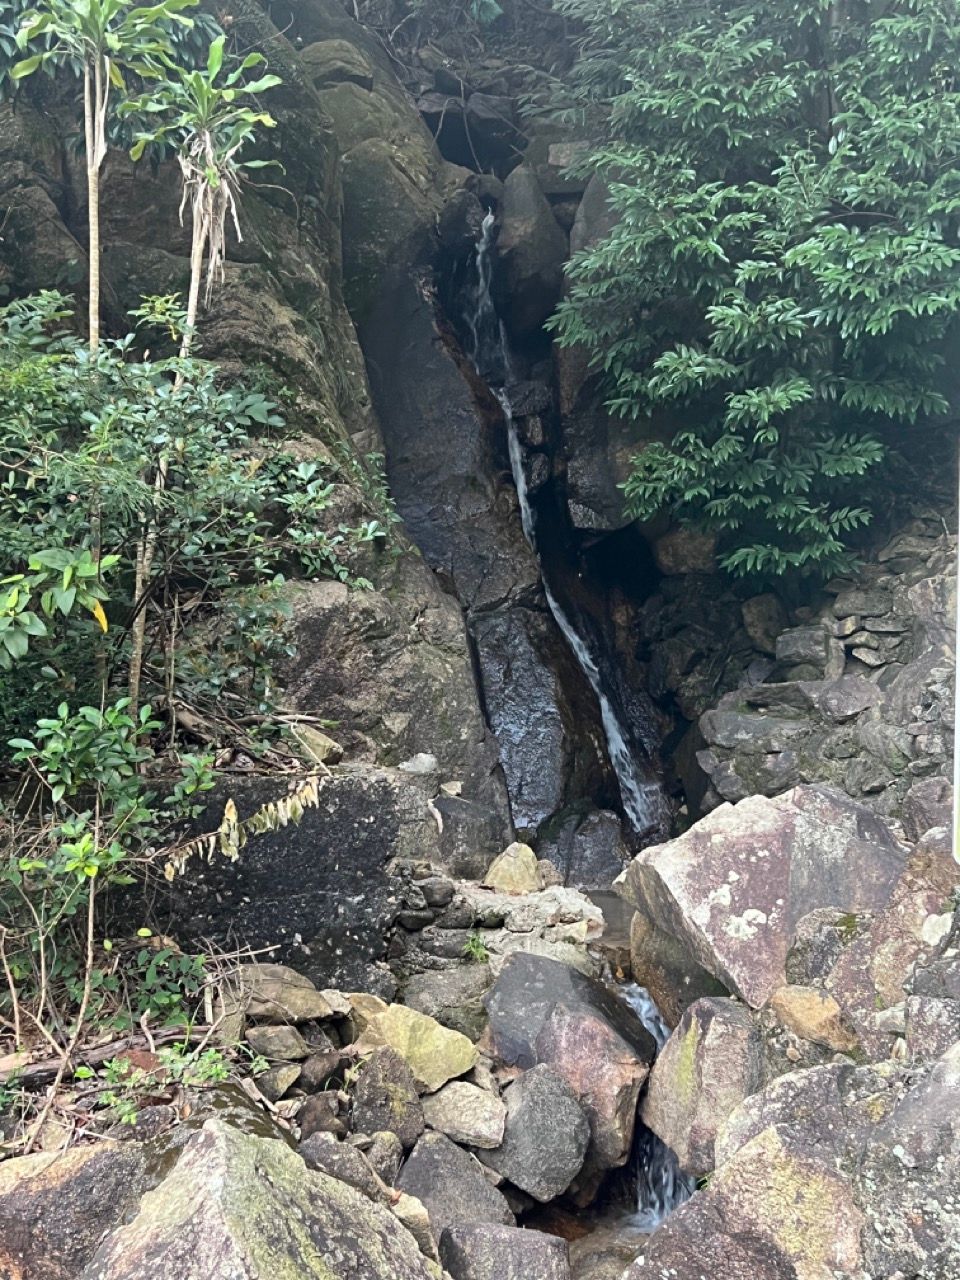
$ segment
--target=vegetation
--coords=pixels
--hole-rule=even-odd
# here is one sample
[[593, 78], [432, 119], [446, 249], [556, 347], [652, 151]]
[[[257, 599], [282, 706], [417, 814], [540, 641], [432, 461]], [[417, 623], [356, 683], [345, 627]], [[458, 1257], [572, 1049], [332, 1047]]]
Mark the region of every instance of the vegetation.
[[655, 0], [557, 1], [586, 31], [574, 109], [605, 118], [609, 141], [592, 156], [591, 168], [606, 180], [618, 222], [610, 233], [577, 256], [555, 326], [560, 344], [585, 346], [608, 388], [610, 409], [637, 422], [649, 442], [636, 454], [625, 492], [630, 514], [644, 518], [664, 509], [719, 536], [722, 564], [735, 574], [832, 573], [849, 565], [852, 534], [870, 521], [883, 496], [884, 463], [953, 412], [947, 375], [960, 307], [960, 86], [957, 79], [960, 33], [956, 0], [909, 0], [895, 9], [813, 2], [704, 3], [680, 10]]
[[[204, 266], [210, 290], [221, 278], [227, 221], [238, 227], [241, 177], [256, 163], [238, 154], [272, 118], [249, 104], [280, 81], [270, 74], [249, 79], [263, 56], [231, 57], [223, 34], [215, 36], [199, 66], [179, 66], [170, 29], [188, 0], [138, 7], [124, 0], [51, 1], [21, 16], [13, 82], [57, 63], [77, 72], [84, 86], [90, 210], [90, 310], [86, 337], [74, 332], [71, 300], [51, 289], [0, 308], [0, 537], [5, 553], [0, 582], [0, 740], [6, 747], [0, 876], [0, 1029], [14, 1050], [46, 1048], [56, 1066], [52, 1089], [23, 1137], [32, 1144], [67, 1072], [107, 1118], [128, 1121], [145, 1084], [219, 1078], [224, 1069], [190, 1030], [213, 1019], [211, 999], [227, 960], [185, 954], [145, 926], [129, 937], [142, 907], [131, 895], [118, 916], [104, 909], [107, 888], [134, 884], [156, 867], [173, 879], [193, 854], [235, 856], [247, 836], [296, 819], [317, 799], [317, 778], [241, 823], [230, 801], [218, 832], [198, 842], [188, 831], [215, 784], [217, 761], [239, 750], [262, 765], [301, 771], [295, 750], [281, 738], [289, 717], [276, 703], [274, 666], [288, 656], [286, 579], [333, 576], [356, 587], [369, 586], [340, 558], [349, 548], [382, 539], [395, 515], [375, 471], [368, 478], [379, 519], [333, 532], [328, 512], [339, 467], [291, 446], [283, 415], [263, 391], [226, 380], [219, 367], [199, 357], [194, 339]], [[100, 171], [106, 147], [125, 130], [135, 155], [172, 149], [179, 159], [194, 236], [187, 307], [174, 295], [143, 300], [131, 332], [117, 338], [102, 334], [98, 298]], [[123, 1035], [134, 1027], [164, 1047], [141, 1081], [122, 1060], [85, 1084], [88, 1033]], [[4, 1094], [22, 1098], [5, 1063]], [[0, 24], [0, 52], [9, 56], [6, 28]]]

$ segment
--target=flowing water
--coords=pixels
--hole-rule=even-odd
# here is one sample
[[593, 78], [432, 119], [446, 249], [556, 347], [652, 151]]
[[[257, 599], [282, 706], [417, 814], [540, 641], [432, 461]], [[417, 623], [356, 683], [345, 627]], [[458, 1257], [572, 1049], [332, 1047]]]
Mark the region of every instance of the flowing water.
[[[512, 374], [509, 347], [492, 298], [493, 248], [496, 233], [495, 216], [492, 211], [486, 215], [476, 251], [477, 290], [474, 305], [467, 318], [471, 359], [480, 374], [490, 384], [502, 407], [506, 424], [510, 464], [519, 502], [523, 533], [536, 552], [536, 522], [525, 472], [523, 454], [509, 399], [508, 385]], [[604, 686], [599, 666], [582, 635], [559, 603], [540, 565], [543, 588], [552, 616], [598, 700], [610, 761], [619, 783], [624, 811], [632, 827], [640, 835], [648, 835], [660, 829], [669, 810], [660, 784], [646, 775], [629, 743], [629, 737]]]
[[[645, 1232], [652, 1231], [676, 1208], [691, 1196], [695, 1188], [694, 1181], [680, 1171], [675, 1154], [650, 1130], [638, 1120], [637, 1129], [632, 1156], [632, 1168], [635, 1190], [635, 1209], [628, 1217], [630, 1226]], [[635, 1013], [656, 1041], [658, 1050], [662, 1049], [670, 1033], [653, 999], [645, 988], [637, 984], [627, 984], [619, 989], [620, 996]]]

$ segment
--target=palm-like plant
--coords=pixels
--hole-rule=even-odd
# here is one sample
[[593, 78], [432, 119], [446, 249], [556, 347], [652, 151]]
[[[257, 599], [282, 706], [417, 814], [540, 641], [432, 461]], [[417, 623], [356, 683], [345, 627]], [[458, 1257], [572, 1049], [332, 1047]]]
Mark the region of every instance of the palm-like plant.
[[276, 121], [267, 113], [249, 105], [254, 96], [281, 83], [279, 76], [269, 74], [244, 83], [244, 73], [266, 61], [261, 53], [250, 53], [231, 70], [224, 67], [225, 36], [220, 36], [211, 43], [205, 68], [189, 70], [177, 67], [139, 98], [124, 105], [123, 113], [162, 117], [156, 129], [139, 131], [130, 155], [137, 160], [148, 145], [159, 142], [175, 146], [182, 177], [181, 223], [189, 206], [191, 219], [191, 270], [181, 356], [188, 356], [196, 324], [205, 262], [204, 305], [209, 304], [215, 284], [223, 281], [227, 224], [232, 223], [238, 240], [242, 239], [239, 221], [240, 192], [244, 171], [264, 167], [273, 162], [241, 159], [239, 154], [260, 127], [273, 127]]
[[192, 20], [181, 13], [196, 4], [196, 0], [163, 0], [151, 5], [137, 5], [128, 0], [44, 0], [24, 16], [16, 41], [20, 49], [41, 45], [14, 66], [10, 75], [21, 80], [49, 62], [70, 64], [82, 77], [84, 97], [84, 126], [88, 204], [89, 260], [89, 341], [91, 352], [98, 351], [100, 328], [100, 261], [99, 178], [107, 150], [107, 120], [111, 89], [124, 89], [123, 70], [131, 71], [145, 79], [155, 79], [169, 63], [169, 23], [176, 22], [189, 26]]

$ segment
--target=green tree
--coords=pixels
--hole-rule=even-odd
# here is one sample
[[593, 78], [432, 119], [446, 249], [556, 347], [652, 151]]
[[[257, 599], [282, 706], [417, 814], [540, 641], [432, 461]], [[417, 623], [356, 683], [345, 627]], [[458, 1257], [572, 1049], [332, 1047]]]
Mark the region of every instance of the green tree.
[[34, 49], [11, 69], [12, 79], [22, 79], [48, 63], [66, 63], [79, 73], [83, 82], [84, 130], [88, 208], [89, 292], [89, 343], [91, 352], [97, 352], [100, 335], [100, 173], [107, 151], [108, 117], [111, 89], [124, 91], [123, 71], [130, 71], [143, 78], [156, 78], [168, 60], [170, 22], [191, 25], [191, 20], [180, 11], [194, 6], [197, 0], [165, 0], [146, 6], [133, 4], [130, 0], [45, 0], [25, 16], [16, 38], [20, 49]]
[[255, 110], [249, 103], [255, 96], [282, 83], [278, 76], [269, 74], [244, 82], [246, 72], [266, 61], [261, 53], [250, 53], [232, 69], [225, 66], [225, 37], [220, 36], [211, 43], [205, 69], [172, 68], [170, 76], [152, 86], [150, 91], [126, 106], [125, 112], [162, 118], [157, 128], [140, 131], [130, 154], [137, 160], [150, 144], [160, 143], [174, 146], [182, 176], [181, 220], [188, 204], [191, 212], [191, 271], [181, 355], [187, 357], [196, 325], [204, 263], [206, 259], [205, 305], [209, 305], [214, 285], [223, 280], [227, 221], [232, 222], [238, 240], [242, 239], [239, 222], [240, 187], [245, 171], [268, 166], [270, 161], [240, 159], [240, 151], [255, 138], [258, 129], [274, 127], [275, 121], [267, 112]]
[[[831, 573], [848, 564], [851, 532], [871, 521], [884, 461], [917, 430], [948, 421], [953, 408], [945, 374], [960, 310], [960, 10], [956, 0], [907, 0], [896, 7], [780, 0], [744, 5], [702, 4], [685, 14], [640, 1], [606, 0], [589, 19], [581, 0], [567, 0], [589, 23], [584, 98], [605, 107], [610, 140], [593, 158], [619, 219], [612, 232], [574, 258], [570, 292], [554, 322], [560, 344], [583, 344], [606, 381], [611, 409], [638, 422], [648, 443], [636, 454], [625, 491], [629, 512], [645, 518], [662, 509], [719, 534], [723, 565], [736, 574]], [[623, 24], [625, 10], [646, 30], [662, 19], [663, 38], [625, 53], [605, 36]]]

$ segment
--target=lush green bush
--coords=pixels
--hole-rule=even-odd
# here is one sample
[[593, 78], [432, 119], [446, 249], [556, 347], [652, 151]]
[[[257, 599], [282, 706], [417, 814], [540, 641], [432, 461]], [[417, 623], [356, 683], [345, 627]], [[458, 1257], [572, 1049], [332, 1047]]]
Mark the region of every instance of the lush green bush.
[[[779, 0], [685, 7], [615, 0], [591, 8], [576, 0], [560, 0], [587, 25], [580, 97], [605, 109], [610, 141], [593, 156], [592, 167], [605, 178], [619, 221], [611, 233], [579, 254], [571, 267], [571, 291], [554, 322], [561, 344], [584, 344], [607, 382], [612, 410], [636, 421], [647, 444], [636, 454], [625, 497], [631, 514], [646, 518], [663, 509], [720, 535], [723, 565], [734, 572], [771, 576], [793, 571], [829, 574], [848, 565], [850, 533], [871, 521], [891, 449], [909, 454], [913, 431], [948, 420], [952, 410], [944, 364], [956, 357], [960, 300], [960, 12], [956, 0], [909, 0], [895, 9]], [[638, 32], [662, 31], [660, 39], [616, 43], [633, 21]]]
[[[332, 576], [363, 587], [338, 556], [343, 547], [383, 535], [382, 525], [328, 533], [335, 465], [287, 449], [283, 419], [263, 393], [225, 382], [216, 366], [198, 359], [144, 355], [145, 334], [101, 343], [96, 355], [68, 329], [69, 307], [60, 294], [48, 293], [0, 308], [0, 539], [5, 559], [0, 593], [0, 781], [6, 790], [0, 864], [0, 1014], [21, 1041], [39, 1035], [61, 1048], [84, 1019], [121, 1027], [148, 1017], [155, 1024], [192, 1018], [203, 984], [202, 964], [169, 948], [114, 951], [102, 937], [102, 887], [129, 881], [147, 865], [170, 856], [171, 843], [212, 785], [215, 754], [226, 745], [256, 755], [274, 749], [272, 667], [291, 650], [285, 633], [287, 576]], [[143, 306], [141, 323], [163, 320], [178, 340], [179, 309], [165, 298]], [[134, 643], [136, 617], [146, 617], [142, 649]], [[145, 573], [143, 550], [149, 539], [152, 555]]]

